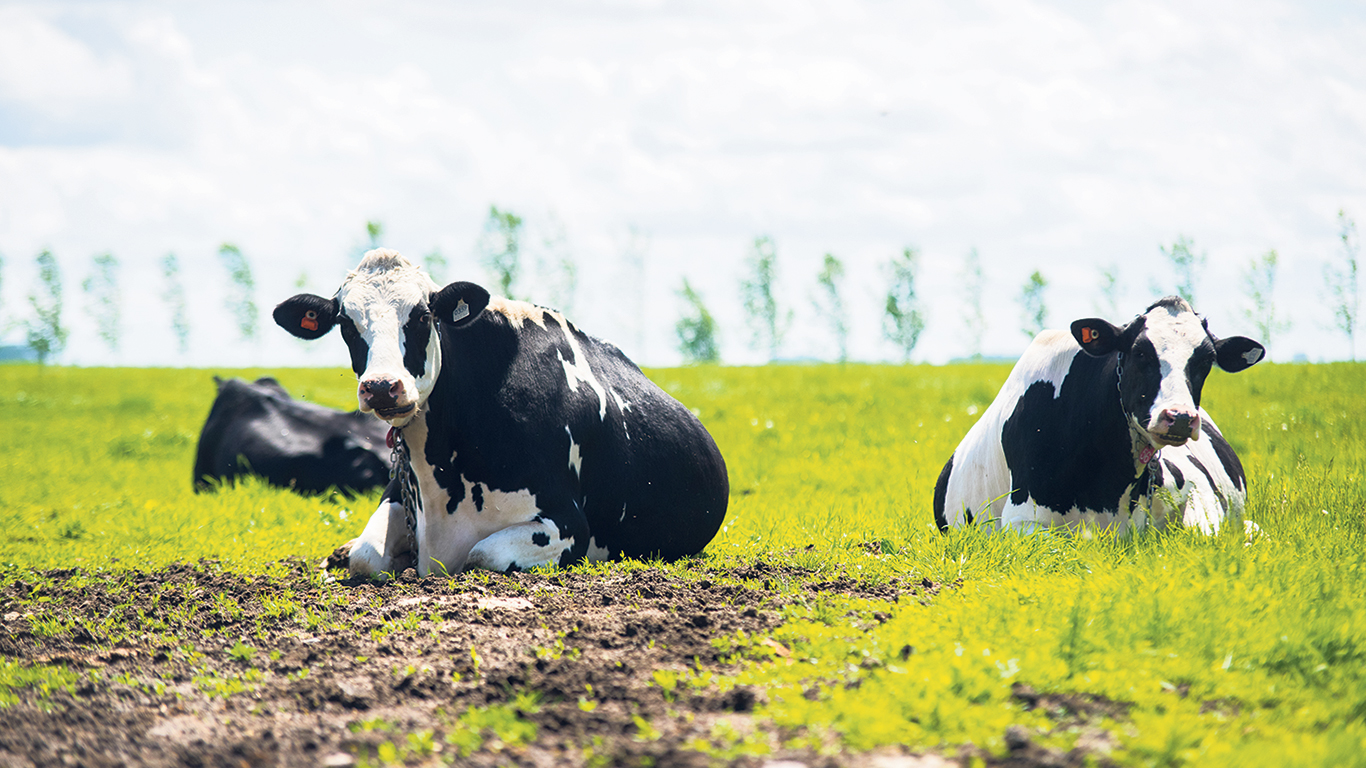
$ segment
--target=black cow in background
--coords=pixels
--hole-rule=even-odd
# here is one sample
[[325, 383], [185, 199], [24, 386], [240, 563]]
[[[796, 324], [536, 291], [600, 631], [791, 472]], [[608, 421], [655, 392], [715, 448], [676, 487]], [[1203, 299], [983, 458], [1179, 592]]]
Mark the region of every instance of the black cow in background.
[[200, 436], [193, 476], [196, 493], [211, 488], [214, 480], [228, 482], [241, 475], [259, 475], [273, 485], [307, 493], [320, 493], [334, 487], [346, 492], [364, 492], [384, 485], [389, 481], [385, 438], [388, 427], [367, 414], [341, 411], [293, 399], [274, 378], [262, 377], [251, 383], [236, 378], [224, 380], [214, 376], [219, 391]]

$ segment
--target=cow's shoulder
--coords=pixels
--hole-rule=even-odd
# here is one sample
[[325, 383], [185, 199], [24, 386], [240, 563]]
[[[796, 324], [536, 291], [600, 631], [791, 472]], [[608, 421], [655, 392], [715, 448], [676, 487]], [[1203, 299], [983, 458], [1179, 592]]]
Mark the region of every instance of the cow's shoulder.
[[[240, 441], [255, 432], [260, 425], [294, 402], [280, 386], [268, 387], [234, 378], [217, 381], [217, 393], [201, 433], [198, 451], [202, 461], [230, 460], [240, 449]], [[217, 455], [224, 451], [230, 454], [226, 459]]]
[[478, 328], [477, 352], [484, 365], [505, 366], [511, 369], [531, 370], [535, 376], [543, 369], [549, 370], [561, 367], [561, 359], [573, 362], [583, 334], [572, 336], [572, 326], [560, 311], [528, 302], [492, 297], [480, 324], [470, 329]]
[[1027, 399], [1050, 401], [1057, 396], [1080, 349], [1070, 338], [1052, 331], [1044, 331], [1035, 339], [1016, 363], [995, 397], [982, 416], [970, 430], [958, 452], [994, 449], [999, 450], [1004, 424], [1021, 407], [1021, 403]]
[[557, 311], [529, 302], [510, 299], [499, 296], [491, 296], [485, 311], [491, 319], [502, 322], [519, 331], [526, 330], [528, 323], [543, 330], [547, 329], [546, 320], [549, 315], [559, 315]]
[[1055, 330], [1045, 330], [1039, 334], [1026, 349], [1012, 370], [1008, 383], [1012, 383], [1020, 390], [1027, 389], [1034, 384], [1044, 382], [1051, 385], [1056, 395], [1066, 379], [1072, 372], [1079, 357], [1086, 358], [1070, 334]]
[[1018, 361], [999, 397], [1010, 414], [1007, 418], [1017, 417], [1036, 426], [1044, 426], [1036, 422], [1047, 421], [1049, 429], [1092, 429], [1102, 425], [1076, 422], [1075, 415], [1091, 413], [1100, 410], [1115, 410], [1109, 407], [1118, 405], [1118, 395], [1114, 379], [1115, 357], [1096, 357], [1083, 353], [1070, 334], [1058, 331], [1045, 331], [1038, 336]]
[[288, 401], [292, 399], [286, 390], [274, 379], [267, 376], [255, 382], [248, 382], [238, 378], [216, 379], [218, 392], [215, 402], [216, 407], [220, 406], [225, 409], [243, 408], [262, 401]]
[[1044, 331], [1035, 339], [1016, 363], [994, 398], [977, 422], [971, 427], [955, 453], [954, 464], [973, 467], [981, 454], [999, 454], [1003, 437], [1002, 431], [1005, 424], [1027, 398], [1038, 398], [1049, 402], [1055, 397], [1079, 348], [1074, 343], [1069, 347], [1054, 331]]
[[1135, 480], [1130, 444], [1114, 381], [1114, 358], [1096, 358], [1082, 352], [1068, 334], [1041, 334], [1017, 366], [1016, 393], [1005, 405], [1000, 435], [1002, 448], [1011, 477], [1012, 503], [1023, 504], [1027, 500], [1060, 513], [1072, 510], [1112, 511], [1124, 488]]

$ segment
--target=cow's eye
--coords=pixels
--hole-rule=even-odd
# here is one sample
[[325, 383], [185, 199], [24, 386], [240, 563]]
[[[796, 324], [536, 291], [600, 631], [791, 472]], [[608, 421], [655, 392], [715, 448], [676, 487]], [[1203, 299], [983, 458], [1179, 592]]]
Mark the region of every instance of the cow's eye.
[[425, 325], [429, 324], [432, 316], [430, 312], [424, 311], [419, 319], [422, 324]]

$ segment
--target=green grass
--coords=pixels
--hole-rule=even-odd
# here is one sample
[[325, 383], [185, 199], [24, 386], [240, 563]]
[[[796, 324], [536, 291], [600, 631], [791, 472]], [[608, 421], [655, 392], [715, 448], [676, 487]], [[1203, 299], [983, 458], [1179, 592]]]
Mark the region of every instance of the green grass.
[[48, 698], [54, 690], [74, 691], [79, 674], [62, 665], [36, 664], [26, 664], [6, 659], [0, 658], [0, 708], [8, 707], [18, 701], [15, 690], [32, 689], [38, 693], [37, 702], [40, 707], [46, 709], [50, 705]]
[[[1012, 685], [1115, 704], [1089, 726], [1109, 732], [1114, 761], [1135, 765], [1366, 765], [1366, 396], [1366, 365], [1262, 365], [1240, 375], [1213, 374], [1203, 400], [1249, 470], [1249, 515], [1266, 534], [1249, 545], [1237, 530], [1210, 539], [1182, 531], [1135, 536], [989, 535], [973, 529], [939, 535], [930, 514], [933, 485], [942, 465], [1008, 373], [1008, 366], [791, 366], [665, 369], [650, 375], [701, 416], [727, 457], [732, 487], [730, 513], [704, 564], [723, 566], [763, 559], [872, 582], [925, 578], [953, 585], [928, 602], [806, 598], [787, 609], [786, 623], [767, 637], [720, 637], [717, 644], [740, 664], [734, 674], [689, 673], [666, 681], [674, 690], [756, 685], [769, 691], [754, 721], [796, 745], [863, 750], [890, 743], [951, 750], [965, 743], [1000, 754], [1007, 724], [1025, 725], [1046, 745], [1068, 749], [1086, 732], [1055, 712], [1023, 711]], [[146, 568], [213, 557], [231, 570], [263, 570], [285, 557], [319, 558], [360, 530], [376, 499], [303, 498], [252, 482], [203, 496], [191, 493], [189, 477], [197, 435], [214, 393], [208, 371], [94, 370], [0, 366], [0, 433], [7, 447], [0, 470], [0, 579], [34, 567]], [[353, 407], [349, 371], [274, 371], [294, 395], [337, 407]], [[717, 756], [763, 753], [764, 741], [748, 733], [719, 733], [698, 748]], [[8, 675], [0, 689], [46, 684], [34, 677]], [[281, 595], [281, 615], [300, 610]], [[471, 734], [499, 727], [470, 721]], [[669, 569], [684, 575], [697, 566], [683, 563]]]
[[[223, 493], [193, 494], [190, 479], [199, 432], [216, 392], [210, 371], [162, 369], [78, 369], [12, 365], [0, 367], [0, 436], [7, 448], [0, 462], [0, 565], [33, 567], [110, 566], [113, 558], [121, 566], [147, 568], [174, 562], [217, 557], [235, 569], [252, 570], [288, 555], [321, 556], [359, 529], [377, 503], [378, 496], [350, 501], [339, 498], [302, 498], [250, 481]], [[283, 374], [292, 395], [330, 406], [354, 408], [354, 377], [347, 371], [299, 370]], [[236, 371], [231, 374], [251, 378], [273, 372]]]

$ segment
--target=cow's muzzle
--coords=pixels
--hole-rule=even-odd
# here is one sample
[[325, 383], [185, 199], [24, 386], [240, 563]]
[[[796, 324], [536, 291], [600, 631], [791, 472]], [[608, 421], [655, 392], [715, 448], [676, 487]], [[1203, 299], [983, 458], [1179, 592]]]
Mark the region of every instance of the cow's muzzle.
[[400, 379], [384, 377], [363, 380], [359, 383], [358, 398], [362, 410], [372, 410], [385, 419], [400, 415], [412, 410], [415, 404], [411, 402], [406, 402], [406, 387]]
[[1169, 408], [1163, 410], [1159, 415], [1153, 429], [1149, 430], [1150, 435], [1157, 441], [1166, 445], [1181, 445], [1191, 439], [1199, 439], [1201, 426], [1198, 412], [1176, 408]]

